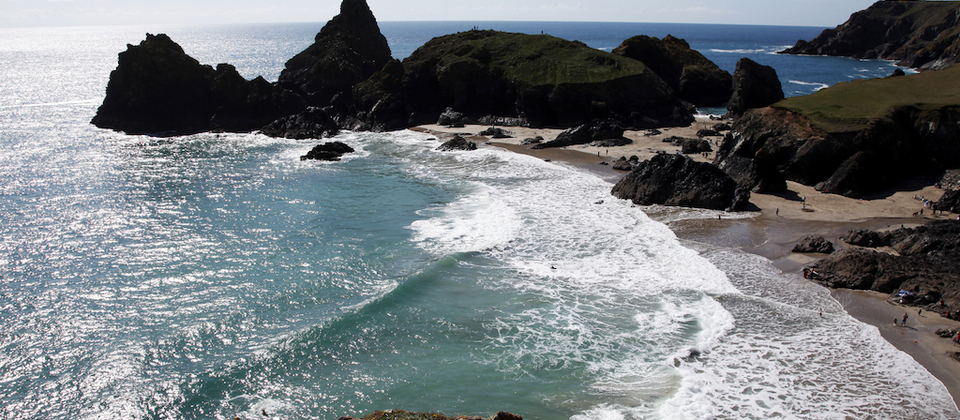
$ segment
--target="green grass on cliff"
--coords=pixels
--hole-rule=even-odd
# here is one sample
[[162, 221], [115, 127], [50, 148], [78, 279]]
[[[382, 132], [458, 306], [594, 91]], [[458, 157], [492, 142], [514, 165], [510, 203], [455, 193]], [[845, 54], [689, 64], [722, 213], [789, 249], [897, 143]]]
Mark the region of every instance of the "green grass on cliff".
[[790, 110], [805, 116], [816, 126], [828, 132], [849, 132], [861, 129], [872, 120], [884, 116], [894, 109], [902, 107], [914, 107], [922, 110], [939, 108], [952, 105], [960, 106], [960, 65], [955, 65], [943, 70], [926, 72], [913, 75], [880, 79], [857, 80], [838, 84], [810, 95], [789, 98], [774, 105], [776, 107]]
[[[440, 53], [432, 56], [444, 56], [445, 65], [451, 65], [460, 60], [475, 60], [503, 70], [505, 77], [534, 86], [555, 85], [570, 83], [600, 83], [628, 76], [642, 74], [651, 75], [652, 71], [638, 61], [597, 50], [575, 41], [570, 41], [547, 35], [534, 35], [488, 31], [471, 31], [437, 38], [420, 47]], [[414, 55], [407, 59], [417, 60]]]

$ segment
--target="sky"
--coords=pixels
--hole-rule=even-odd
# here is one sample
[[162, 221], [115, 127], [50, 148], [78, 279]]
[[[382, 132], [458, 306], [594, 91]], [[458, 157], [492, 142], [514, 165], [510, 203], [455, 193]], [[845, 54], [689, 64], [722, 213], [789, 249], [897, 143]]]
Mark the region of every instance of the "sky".
[[[575, 0], [425, 0], [414, 2], [407, 0], [366, 0], [379, 21], [571, 21], [705, 23], [787, 25], [834, 27], [846, 21], [852, 13], [869, 7], [874, 0], [593, 0], [579, 2]], [[339, 12], [340, 0], [0, 0], [0, 27], [84, 26], [103, 25], [317, 22], [326, 22]]]

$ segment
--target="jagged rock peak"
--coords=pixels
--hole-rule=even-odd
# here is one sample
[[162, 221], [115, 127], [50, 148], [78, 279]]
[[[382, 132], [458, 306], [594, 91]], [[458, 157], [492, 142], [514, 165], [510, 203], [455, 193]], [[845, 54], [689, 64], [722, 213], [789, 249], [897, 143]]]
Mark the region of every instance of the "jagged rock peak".
[[304, 97], [308, 104], [314, 106], [343, 106], [350, 102], [350, 91], [356, 85], [382, 69], [384, 65], [392, 59], [390, 49], [386, 39], [381, 33], [375, 17], [367, 4], [364, 0], [344, 0], [341, 5], [341, 13], [329, 21], [316, 36], [315, 43], [289, 60], [279, 78], [280, 84]]

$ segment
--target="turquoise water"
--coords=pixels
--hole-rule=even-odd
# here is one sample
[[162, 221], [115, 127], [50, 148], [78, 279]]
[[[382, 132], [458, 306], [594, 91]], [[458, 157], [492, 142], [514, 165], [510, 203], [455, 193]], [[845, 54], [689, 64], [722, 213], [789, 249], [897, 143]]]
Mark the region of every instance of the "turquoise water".
[[[339, 163], [300, 162], [299, 158], [317, 142], [273, 139], [254, 134], [208, 134], [162, 139], [103, 131], [90, 125], [119, 52], [148, 32], [167, 32], [202, 63], [231, 62], [246, 76], [275, 79], [285, 59], [308, 45], [321, 24], [211, 27], [22, 29], [0, 31], [0, 356], [0, 403], [3, 418], [264, 418], [335, 418], [389, 408], [487, 416], [504, 409], [531, 419], [810, 418], [954, 418], [959, 414], [944, 387], [910, 358], [886, 343], [875, 329], [849, 318], [825, 290], [775, 270], [767, 260], [731, 249], [679, 240], [667, 227], [673, 221], [710, 224], [717, 212], [637, 207], [609, 196], [610, 183], [580, 169], [487, 147], [472, 153], [437, 153], [438, 140], [422, 133], [345, 133], [337, 138], [359, 150]], [[683, 37], [725, 66], [744, 53], [784, 64], [785, 84], [811, 90], [832, 80], [892, 72], [890, 63], [770, 55], [784, 39], [819, 29], [690, 25], [647, 25]], [[622, 34], [643, 29], [642, 24], [511, 24], [502, 30], [557, 33], [563, 30], [599, 49]], [[471, 23], [387, 23], [382, 24], [397, 57], [428, 35]]]

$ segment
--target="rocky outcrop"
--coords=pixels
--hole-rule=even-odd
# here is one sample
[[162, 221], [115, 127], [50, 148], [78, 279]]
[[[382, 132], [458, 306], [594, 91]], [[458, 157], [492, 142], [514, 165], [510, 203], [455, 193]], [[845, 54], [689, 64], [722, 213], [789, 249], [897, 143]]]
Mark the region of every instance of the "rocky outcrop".
[[691, 105], [677, 98], [661, 78], [636, 61], [590, 48], [582, 44], [544, 35], [532, 35], [476, 30], [435, 38], [419, 48], [403, 61], [404, 74], [401, 94], [411, 125], [436, 123], [440, 115], [449, 107], [461, 113], [472, 122], [490, 116], [509, 117], [533, 126], [573, 127], [598, 119], [613, 119], [623, 125], [641, 128], [684, 125], [693, 121]]
[[728, 117], [737, 118], [750, 109], [766, 107], [785, 98], [782, 87], [776, 72], [772, 67], [761, 65], [747, 58], [742, 58], [737, 63], [735, 72], [733, 76], [733, 93], [727, 105]]
[[316, 36], [312, 45], [289, 60], [279, 77], [279, 84], [300, 95], [311, 106], [324, 107], [334, 105], [345, 109], [352, 105], [352, 92], [354, 87], [382, 69], [391, 59], [391, 53], [386, 39], [381, 33], [375, 17], [364, 0], [342, 0], [340, 13], [327, 23]]
[[735, 181], [716, 167], [707, 163], [697, 162], [685, 156], [665, 154], [658, 154], [649, 160], [640, 163], [614, 186], [611, 192], [614, 197], [631, 200], [634, 204], [645, 205], [660, 204], [664, 205], [702, 208], [720, 210], [745, 210], [749, 204], [749, 191], [739, 188]]
[[680, 98], [699, 106], [718, 106], [728, 102], [733, 91], [731, 74], [721, 69], [714, 63], [695, 50], [691, 49], [687, 41], [668, 35], [662, 39], [640, 35], [628, 39], [611, 52], [637, 60], [645, 64], [661, 77], [669, 86], [675, 90]]
[[475, 142], [470, 141], [459, 135], [455, 135], [452, 139], [445, 142], [439, 146], [436, 150], [441, 151], [469, 151], [476, 150], [477, 146]]
[[819, 253], [828, 254], [834, 251], [834, 244], [821, 236], [808, 236], [800, 240], [802, 241], [793, 247], [792, 252], [799, 253]]
[[850, 234], [844, 236], [852, 239], [867, 240], [873, 244], [863, 246], [878, 247], [884, 246], [893, 248], [899, 255], [891, 254], [863, 248], [850, 248], [833, 254], [810, 267], [808, 277], [829, 287], [871, 290], [887, 293], [906, 290], [917, 296], [928, 296], [925, 301], [916, 302], [923, 304], [937, 301], [942, 297], [947, 304], [954, 307], [960, 305], [960, 221], [944, 221], [931, 222], [915, 229], [898, 229], [894, 231]]
[[251, 81], [244, 80], [233, 66], [221, 64], [215, 69], [199, 62], [186, 54], [181, 47], [164, 34], [155, 35], [147, 34], [146, 39], [136, 46], [128, 45], [126, 51], [120, 53], [117, 68], [111, 73], [104, 101], [91, 122], [98, 127], [121, 131], [131, 134], [181, 135], [214, 130], [219, 131], [244, 132], [256, 129], [280, 117], [301, 111], [305, 108], [300, 98], [259, 77]]
[[624, 137], [625, 130], [616, 121], [610, 120], [596, 120], [586, 124], [563, 131], [553, 140], [537, 144], [532, 149], [540, 149], [558, 147], [565, 147], [574, 145], [593, 144], [603, 147], [610, 147], [629, 144], [633, 141]]
[[708, 140], [697, 138], [687, 138], [675, 136], [671, 136], [663, 140], [665, 142], [669, 141], [672, 145], [680, 147], [682, 154], [691, 154], [708, 152], [712, 152], [713, 150]]
[[955, 2], [912, 1], [908, 2], [878, 1], [865, 10], [854, 13], [849, 20], [833, 29], [824, 30], [819, 36], [810, 41], [801, 40], [793, 47], [781, 52], [789, 54], [844, 56], [862, 59], [877, 59], [896, 60], [903, 66], [926, 69], [941, 69], [955, 63], [960, 49], [960, 8]]
[[301, 156], [301, 160], [339, 161], [344, 154], [356, 152], [353, 148], [346, 144], [338, 141], [333, 142], [329, 142], [316, 146], [305, 155]]
[[268, 136], [275, 137], [295, 139], [316, 139], [335, 136], [339, 133], [339, 125], [321, 108], [311, 107], [304, 111], [278, 119], [267, 125], [261, 129], [261, 133]]
[[936, 210], [945, 211], [955, 213], [960, 213], [960, 190], [946, 190], [940, 200], [933, 204], [933, 209]]
[[960, 123], [960, 106], [949, 106], [938, 109], [923, 110], [911, 107], [896, 108], [864, 125], [857, 131], [828, 132], [814, 124], [804, 116], [786, 109], [766, 108], [749, 111], [737, 121], [717, 152], [715, 163], [740, 183], [756, 192], [781, 192], [786, 190], [786, 179], [814, 187], [819, 191], [855, 198], [891, 187], [900, 181], [928, 173], [935, 173], [960, 164]]

